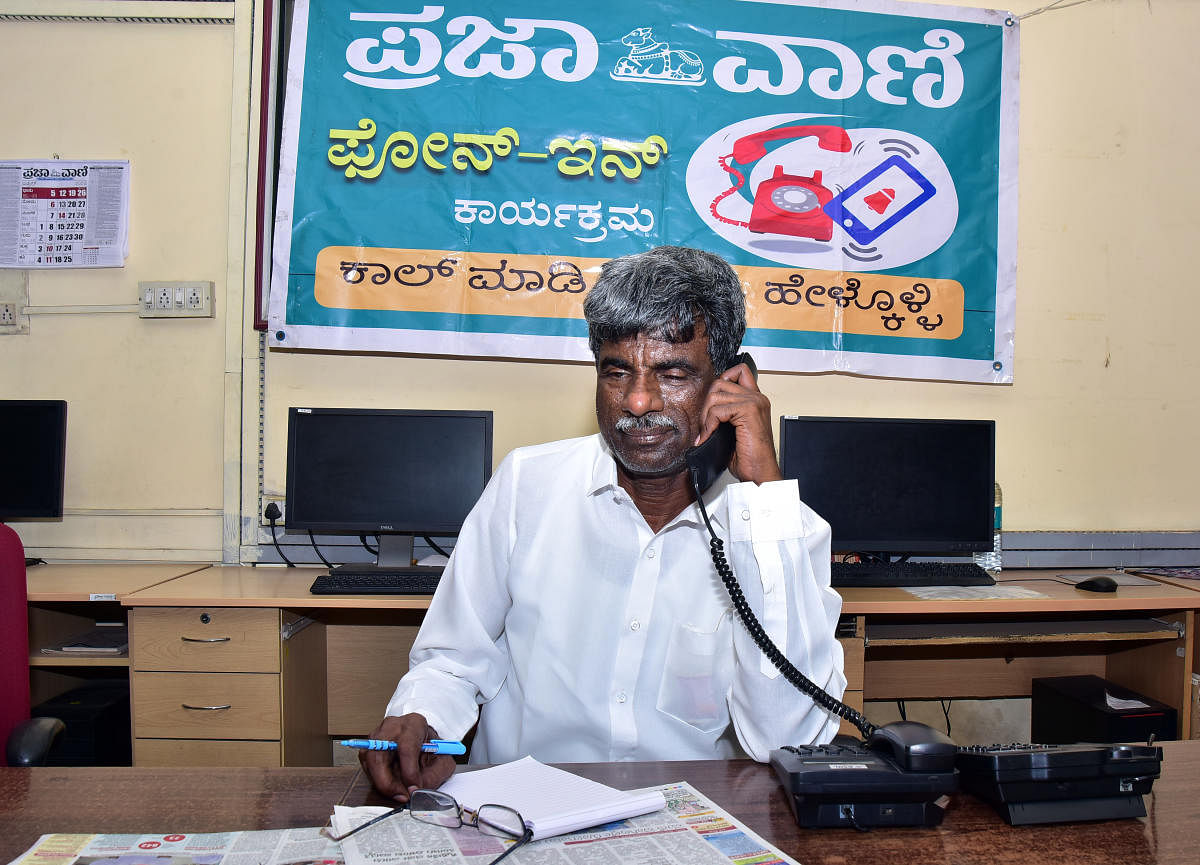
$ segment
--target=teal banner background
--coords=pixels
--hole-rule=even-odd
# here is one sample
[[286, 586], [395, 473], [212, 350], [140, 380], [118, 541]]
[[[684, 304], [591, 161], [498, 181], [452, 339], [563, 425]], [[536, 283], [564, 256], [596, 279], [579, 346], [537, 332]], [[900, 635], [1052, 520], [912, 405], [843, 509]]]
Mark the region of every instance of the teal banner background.
[[[566, 5], [546, 0], [418, 4], [314, 0], [297, 4], [287, 90], [270, 316], [272, 346], [586, 358], [582, 319], [329, 308], [313, 296], [317, 253], [330, 246], [610, 258], [668, 242], [710, 249], [735, 264], [958, 281], [964, 292], [963, 332], [956, 340], [751, 327], [745, 345], [764, 348], [768, 367], [999, 382], [1010, 381], [1015, 257], [1016, 25], [999, 12], [890, 2], [852, 4], [844, 9], [797, 3], [705, 1]], [[794, 181], [773, 193], [803, 224], [756, 221], [755, 189], [765, 197], [775, 171]], [[596, 155], [585, 173], [587, 151], [579, 143], [589, 142]], [[477, 346], [470, 334], [490, 335]]]

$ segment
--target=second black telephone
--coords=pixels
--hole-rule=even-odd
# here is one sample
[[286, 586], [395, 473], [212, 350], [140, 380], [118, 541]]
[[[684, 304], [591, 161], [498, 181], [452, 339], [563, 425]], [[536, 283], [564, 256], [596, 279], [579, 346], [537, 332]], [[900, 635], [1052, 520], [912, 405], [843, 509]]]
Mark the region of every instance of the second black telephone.
[[[958, 748], [951, 739], [934, 728], [915, 722], [902, 721], [876, 728], [856, 710], [831, 696], [801, 673], [772, 642], [746, 601], [724, 553], [724, 542], [716, 535], [703, 503], [702, 494], [730, 464], [736, 446], [734, 426], [729, 423], [721, 423], [709, 438], [685, 455], [693, 491], [710, 536], [710, 550], [715, 567], [725, 586], [739, 618], [756, 644], [790, 683], [820, 706], [853, 724], [864, 736], [864, 745], [901, 773], [912, 773], [924, 779], [919, 786], [928, 787], [928, 775], [941, 776], [942, 783], [934, 785], [939, 791], [933, 799], [955, 786], [955, 761]], [[757, 368], [750, 356], [744, 353], [735, 358], [734, 364], [745, 363], [757, 379]]]

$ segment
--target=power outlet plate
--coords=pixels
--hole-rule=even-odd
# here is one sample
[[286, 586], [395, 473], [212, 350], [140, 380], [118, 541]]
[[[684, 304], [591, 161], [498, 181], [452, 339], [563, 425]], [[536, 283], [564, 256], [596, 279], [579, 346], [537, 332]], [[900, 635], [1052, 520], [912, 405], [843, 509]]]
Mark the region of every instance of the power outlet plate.
[[29, 321], [26, 312], [28, 305], [27, 272], [19, 271], [0, 270], [0, 335], [29, 333]]
[[281, 533], [285, 524], [285, 519], [286, 513], [284, 497], [273, 495], [261, 495], [260, 500], [259, 514], [260, 520], [260, 526], [269, 527], [270, 522], [264, 515], [268, 503], [274, 502], [280, 510], [281, 514], [276, 520], [276, 526]]
[[139, 316], [143, 318], [177, 318], [214, 317], [214, 283], [209, 281], [140, 281], [138, 285]]

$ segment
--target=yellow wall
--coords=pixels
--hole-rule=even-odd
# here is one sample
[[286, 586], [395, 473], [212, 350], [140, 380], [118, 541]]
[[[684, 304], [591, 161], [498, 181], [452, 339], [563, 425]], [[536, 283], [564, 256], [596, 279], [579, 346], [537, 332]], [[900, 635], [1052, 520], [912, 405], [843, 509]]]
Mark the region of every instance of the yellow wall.
[[[1200, 196], [1200, 123], [1193, 109], [1200, 76], [1193, 39], [1200, 30], [1200, 4], [1190, 0], [1096, 0], [1024, 20], [1021, 38], [1020, 198], [1015, 385], [996, 386], [869, 379], [847, 375], [763, 374], [762, 385], [780, 413], [996, 418], [1005, 530], [1200, 530], [1196, 342], [1200, 295], [1186, 269], [1200, 222], [1192, 213]], [[0, 158], [130, 158], [134, 166], [131, 253], [124, 269], [29, 274], [31, 305], [133, 304], [139, 279], [212, 279], [218, 284], [216, 320], [146, 321], [129, 314], [33, 315], [29, 336], [0, 336], [0, 394], [70, 399], [68, 515], [62, 523], [22, 523], [26, 544], [46, 558], [247, 558], [258, 536], [257, 429], [259, 339], [248, 324], [245, 142], [253, 136], [251, 2], [238, 0], [235, 25], [0, 22], [0, 77], [21, 86], [0, 88]], [[265, 491], [282, 495], [287, 406], [301, 404], [494, 409], [496, 459], [515, 446], [592, 431], [592, 372], [581, 364], [272, 351], [265, 364]], [[228, 4], [31, 2], [0, 1], [0, 12], [106, 7], [211, 8]], [[79, 58], [76, 68], [60, 72], [45, 62], [49, 38]], [[1017, 14], [1045, 5], [1047, 0], [1011, 3]]]
[[[125, 268], [29, 272], [28, 289], [31, 307], [68, 307], [67, 313], [32, 315], [29, 335], [0, 336], [0, 395], [12, 397], [68, 400], [68, 465], [63, 523], [19, 523], [24, 543], [45, 558], [142, 558], [221, 559], [222, 542], [223, 379], [226, 317], [243, 315], [226, 304], [232, 76], [234, 65], [233, 26], [134, 23], [34, 22], [0, 20], [0, 158], [127, 159], [131, 162], [130, 248]], [[138, 280], [213, 280], [217, 286], [216, 319], [144, 321], [132, 313], [90, 312], [89, 306], [136, 304]], [[0, 3], [0, 11], [53, 11], [59, 3]], [[23, 276], [8, 270], [6, 280]]]

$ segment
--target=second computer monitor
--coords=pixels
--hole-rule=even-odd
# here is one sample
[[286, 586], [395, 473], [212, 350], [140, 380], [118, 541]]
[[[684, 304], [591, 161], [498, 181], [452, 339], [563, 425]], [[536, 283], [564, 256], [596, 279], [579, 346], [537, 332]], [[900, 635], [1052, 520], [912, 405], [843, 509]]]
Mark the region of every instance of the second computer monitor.
[[67, 406], [63, 400], [0, 400], [0, 452], [5, 455], [5, 469], [0, 478], [0, 521], [27, 520], [55, 520], [63, 518]]
[[326, 533], [379, 535], [380, 544], [379, 565], [410, 566], [412, 535], [455, 535], [490, 477], [492, 462], [492, 412], [486, 411], [416, 410], [291, 407], [289, 415], [285, 518], [287, 528]]
[[876, 553], [925, 556], [963, 555], [992, 549], [994, 525], [994, 421], [784, 416], [781, 420], [781, 467], [785, 477], [797, 479], [801, 498], [831, 524], [834, 553]]

